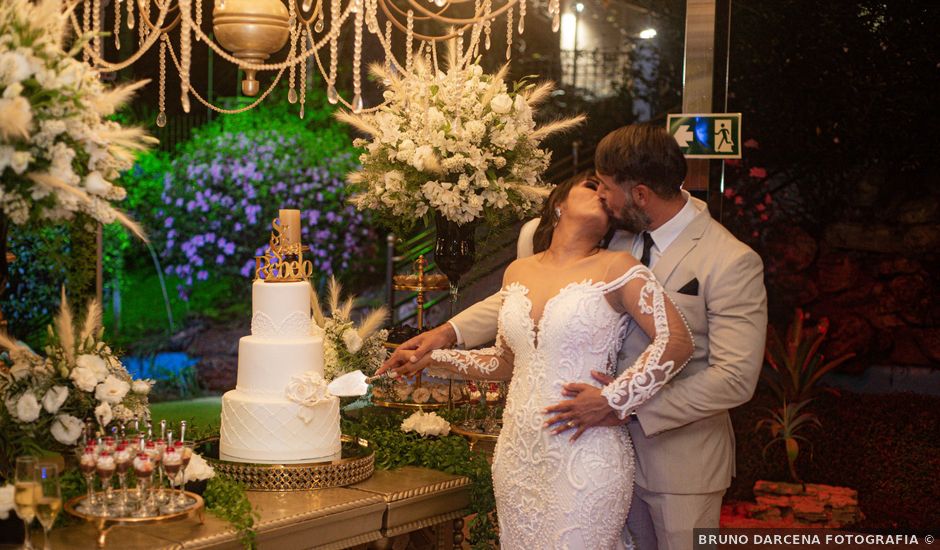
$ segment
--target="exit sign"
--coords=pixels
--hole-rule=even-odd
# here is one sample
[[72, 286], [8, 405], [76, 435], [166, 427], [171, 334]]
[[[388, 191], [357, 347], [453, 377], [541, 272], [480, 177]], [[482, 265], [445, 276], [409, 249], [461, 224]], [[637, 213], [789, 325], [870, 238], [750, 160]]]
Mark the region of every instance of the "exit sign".
[[667, 129], [676, 140], [686, 158], [703, 159], [741, 158], [741, 113], [713, 113], [711, 114], [669, 114], [667, 120]]

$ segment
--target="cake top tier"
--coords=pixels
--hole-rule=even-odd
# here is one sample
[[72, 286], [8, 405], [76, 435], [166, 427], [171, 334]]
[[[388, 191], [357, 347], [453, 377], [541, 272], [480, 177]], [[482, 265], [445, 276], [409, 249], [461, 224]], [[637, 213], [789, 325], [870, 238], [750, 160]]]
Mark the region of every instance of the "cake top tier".
[[310, 294], [311, 286], [307, 281], [297, 282], [267, 283], [261, 280], [255, 280], [252, 286], [252, 303], [253, 313], [251, 325], [251, 335], [275, 339], [291, 339], [305, 337], [311, 334]]

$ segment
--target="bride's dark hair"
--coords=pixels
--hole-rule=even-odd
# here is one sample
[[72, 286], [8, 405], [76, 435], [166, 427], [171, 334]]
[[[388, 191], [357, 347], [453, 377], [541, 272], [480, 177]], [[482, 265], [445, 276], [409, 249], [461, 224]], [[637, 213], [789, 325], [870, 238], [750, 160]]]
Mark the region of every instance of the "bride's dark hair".
[[544, 203], [541, 211], [540, 220], [533, 237], [533, 250], [535, 254], [548, 249], [551, 243], [554, 227], [558, 220], [556, 210], [567, 198], [571, 189], [575, 186], [588, 179], [595, 180], [596, 178], [593, 170], [585, 170], [557, 184]]

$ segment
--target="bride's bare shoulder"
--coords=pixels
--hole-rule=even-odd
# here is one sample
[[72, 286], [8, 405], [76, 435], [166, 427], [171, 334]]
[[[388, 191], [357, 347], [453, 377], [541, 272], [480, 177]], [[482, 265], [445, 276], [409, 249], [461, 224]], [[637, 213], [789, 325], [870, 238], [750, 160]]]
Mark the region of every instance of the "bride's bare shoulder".
[[504, 273], [504, 281], [508, 283], [519, 280], [520, 276], [529, 270], [533, 269], [536, 266], [537, 258], [541, 256], [541, 253], [534, 255], [516, 259], [508, 265]]

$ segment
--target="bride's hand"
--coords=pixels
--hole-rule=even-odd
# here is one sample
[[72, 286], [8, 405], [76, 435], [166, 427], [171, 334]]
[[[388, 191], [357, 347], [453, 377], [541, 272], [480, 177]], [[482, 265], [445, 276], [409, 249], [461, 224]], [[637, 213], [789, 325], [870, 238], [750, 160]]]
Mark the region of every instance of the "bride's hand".
[[[576, 430], [570, 441], [575, 441], [589, 428], [599, 426], [616, 426], [622, 424], [615, 411], [609, 404], [598, 387], [589, 384], [577, 383], [569, 383], [564, 386], [563, 395], [572, 399], [567, 399], [545, 409], [544, 414], [551, 415], [545, 423], [545, 428], [552, 428], [552, 434], [559, 434], [572, 429]], [[594, 372], [594, 377], [600, 381], [604, 374]]]
[[390, 371], [389, 375], [393, 377], [412, 377], [420, 375], [421, 371], [428, 367], [431, 362], [429, 353], [418, 359], [415, 350], [397, 350], [401, 359], [401, 364], [386, 370]]

